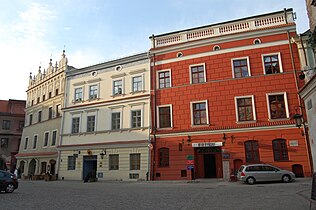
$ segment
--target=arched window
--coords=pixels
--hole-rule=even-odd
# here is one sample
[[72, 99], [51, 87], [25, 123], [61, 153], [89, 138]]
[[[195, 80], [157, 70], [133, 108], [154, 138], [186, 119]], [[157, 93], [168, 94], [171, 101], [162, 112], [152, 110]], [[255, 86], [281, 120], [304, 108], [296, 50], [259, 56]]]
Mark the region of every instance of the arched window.
[[260, 161], [259, 152], [259, 148], [258, 141], [252, 140], [248, 141], [247, 141], [244, 143], [245, 147], [246, 158], [246, 162], [258, 162]]
[[159, 151], [158, 156], [159, 154], [159, 167], [168, 167], [169, 165], [169, 148], [160, 148]]
[[288, 151], [285, 139], [276, 139], [272, 141], [273, 148], [274, 160], [277, 161], [285, 161], [289, 160], [288, 155]]

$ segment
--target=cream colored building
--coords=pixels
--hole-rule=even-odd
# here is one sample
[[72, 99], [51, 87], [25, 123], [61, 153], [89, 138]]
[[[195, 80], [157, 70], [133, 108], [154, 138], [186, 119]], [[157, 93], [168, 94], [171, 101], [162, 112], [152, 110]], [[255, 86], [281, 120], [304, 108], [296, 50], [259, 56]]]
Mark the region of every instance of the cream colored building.
[[58, 64], [53, 65], [51, 59], [47, 69], [42, 71], [40, 66], [37, 74], [33, 76], [30, 73], [29, 84], [27, 91], [27, 99], [25, 111], [25, 126], [23, 130], [22, 137], [18, 154], [16, 155], [18, 163], [17, 165], [21, 168], [22, 176], [23, 174], [25, 178], [32, 174], [34, 179], [42, 179], [47, 172], [55, 176], [57, 172], [57, 151], [56, 146], [58, 145], [61, 125], [61, 109], [64, 100], [65, 86], [65, 72], [68, 68], [67, 64], [68, 62], [64, 51]]
[[149, 169], [149, 161], [150, 103], [150, 77], [149, 60], [146, 53], [143, 53], [79, 69], [72, 69], [67, 71], [66, 80], [67, 96], [65, 99], [65, 105], [63, 109], [63, 116], [61, 138], [61, 143], [58, 147], [59, 155], [59, 178], [67, 180], [84, 180], [88, 175], [99, 180], [145, 180]]

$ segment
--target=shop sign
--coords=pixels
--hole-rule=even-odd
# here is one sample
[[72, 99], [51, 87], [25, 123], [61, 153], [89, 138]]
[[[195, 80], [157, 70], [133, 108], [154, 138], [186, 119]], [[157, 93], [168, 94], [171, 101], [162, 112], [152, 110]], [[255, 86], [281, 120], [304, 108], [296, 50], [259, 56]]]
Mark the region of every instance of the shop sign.
[[199, 143], [192, 143], [192, 147], [218, 147], [223, 146], [223, 142], [203, 142]]

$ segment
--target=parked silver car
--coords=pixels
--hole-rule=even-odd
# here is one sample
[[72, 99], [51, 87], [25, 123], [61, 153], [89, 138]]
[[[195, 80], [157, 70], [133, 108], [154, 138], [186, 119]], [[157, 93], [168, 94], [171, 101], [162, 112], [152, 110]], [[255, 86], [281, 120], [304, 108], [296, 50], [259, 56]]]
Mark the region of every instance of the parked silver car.
[[287, 170], [283, 170], [277, 167], [267, 164], [253, 164], [249, 165], [242, 165], [239, 170], [237, 175], [238, 179], [239, 180], [247, 183], [251, 185], [255, 183], [255, 182], [272, 181], [282, 181], [286, 183], [290, 182], [294, 180], [295, 180], [295, 174], [292, 172]]

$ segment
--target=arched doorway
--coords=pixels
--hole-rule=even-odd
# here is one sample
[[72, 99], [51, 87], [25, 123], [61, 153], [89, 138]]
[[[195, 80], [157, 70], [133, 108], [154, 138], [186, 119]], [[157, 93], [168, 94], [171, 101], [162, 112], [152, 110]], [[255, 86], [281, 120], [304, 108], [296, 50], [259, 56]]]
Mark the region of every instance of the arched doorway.
[[36, 165], [36, 160], [34, 159], [32, 159], [29, 164], [28, 173], [28, 175], [35, 175]]

